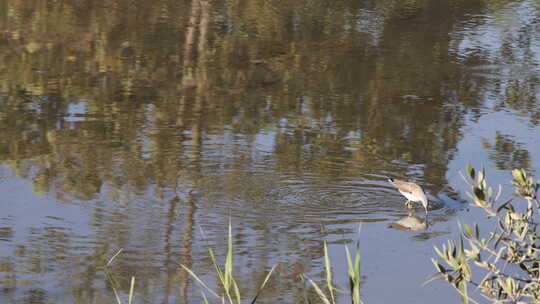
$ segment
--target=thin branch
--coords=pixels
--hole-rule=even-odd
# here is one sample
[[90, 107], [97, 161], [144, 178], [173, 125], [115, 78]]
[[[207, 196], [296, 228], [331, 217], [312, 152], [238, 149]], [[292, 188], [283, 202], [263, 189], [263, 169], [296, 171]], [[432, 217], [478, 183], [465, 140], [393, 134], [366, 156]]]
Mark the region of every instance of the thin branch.
[[456, 290], [462, 297], [466, 298], [472, 302], [476, 304], [480, 304], [480, 303], [476, 301], [467, 295], [466, 295], [456, 287], [453, 285], [452, 285]]
[[110, 265], [113, 261], [123, 250], [123, 248], [120, 248], [117, 252], [117, 253], [112, 256], [114, 257], [111, 257], [106, 265], [106, 267]]

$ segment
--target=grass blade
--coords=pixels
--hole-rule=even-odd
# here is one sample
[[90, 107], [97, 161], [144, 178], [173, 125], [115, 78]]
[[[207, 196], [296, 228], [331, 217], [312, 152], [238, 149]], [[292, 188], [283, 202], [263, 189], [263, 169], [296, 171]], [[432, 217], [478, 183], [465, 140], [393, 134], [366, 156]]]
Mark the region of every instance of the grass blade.
[[204, 304], [209, 304], [209, 302], [204, 292], [201, 291], [201, 293], [203, 300]]
[[360, 271], [360, 260], [361, 262], [360, 256], [359, 245], [358, 243], [355, 251], [354, 264], [352, 260], [350, 252], [347, 245], [345, 245], [346, 258], [348, 267], [348, 272], [349, 282], [350, 286], [351, 300], [353, 304], [358, 304], [362, 303], [360, 296], [360, 284], [361, 280]]
[[230, 221], [229, 219], [228, 236], [228, 240], [226, 257], [225, 266], [225, 274], [224, 272], [225, 282], [224, 287], [226, 290], [230, 290], [232, 286], [232, 279], [233, 281], [232, 274], [233, 257], [232, 248], [232, 226]]
[[469, 303], [469, 300], [467, 290], [467, 282], [464, 280], [462, 280], [458, 285], [458, 287], [457, 287], [460, 292], [461, 299], [462, 303], [467, 304]]
[[134, 291], [135, 282], [135, 278], [136, 277], [132, 276], [131, 281], [130, 292], [129, 290], [128, 304], [131, 304], [132, 302], [133, 295]]
[[118, 304], [122, 304], [122, 302], [116, 290], [117, 289], [113, 287], [113, 292], [115, 296], [116, 303]]
[[275, 264], [268, 273], [265, 278], [263, 282], [259, 288], [255, 296], [251, 302], [249, 303], [253, 304], [255, 303], [260, 293], [265, 286], [274, 270], [275, 270], [276, 266]]
[[306, 277], [311, 284], [314, 288], [316, 292], [319, 296], [321, 300], [325, 304], [332, 304], [326, 296], [315, 282], [309, 278]]
[[348, 272], [350, 278], [352, 276], [352, 272], [353, 266], [352, 261], [349, 250], [347, 245], [345, 245], [346, 258], [347, 262]]
[[106, 267], [110, 265], [113, 261], [123, 250], [123, 248], [120, 248], [117, 252], [117, 253], [113, 255], [114, 256], [110, 258], [106, 265]]
[[328, 252], [328, 248], [325, 240], [323, 243], [324, 250], [325, 266], [326, 277], [327, 287], [329, 291], [332, 302], [333, 303], [335, 303], [334, 290], [332, 272], [330, 260]]
[[215, 258], [215, 256], [212, 249], [210, 247], [208, 250], [213, 264], [216, 270], [219, 279], [222, 284], [223, 286], [224, 284], [224, 275]]
[[106, 273], [106, 275], [111, 285], [113, 292], [115, 296], [116, 303], [118, 304], [122, 304], [121, 298], [120, 298], [118, 293], [117, 291], [116, 284], [113, 278], [110, 274]]
[[205, 288], [212, 294], [216, 297], [219, 298], [220, 298], [220, 296], [206, 285], [200, 278], [187, 267], [185, 265], [181, 264], [181, 267], [185, 270], [200, 284]]
[[231, 275], [231, 280], [233, 289], [235, 294], [236, 299], [238, 304], [241, 304], [241, 297], [240, 292], [238, 286], [236, 282], [232, 277]]
[[308, 296], [307, 290], [306, 281], [305, 277], [302, 275], [298, 276], [300, 277], [303, 287], [303, 290], [304, 304], [312, 304]]

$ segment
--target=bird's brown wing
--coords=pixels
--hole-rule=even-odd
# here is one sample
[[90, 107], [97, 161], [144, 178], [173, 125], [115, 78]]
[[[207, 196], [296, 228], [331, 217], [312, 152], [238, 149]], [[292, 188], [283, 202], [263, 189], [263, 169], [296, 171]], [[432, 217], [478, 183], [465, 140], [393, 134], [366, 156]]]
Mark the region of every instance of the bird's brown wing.
[[421, 188], [416, 184], [399, 180], [395, 179], [391, 182], [397, 189], [403, 192], [412, 193], [419, 193], [423, 192]]

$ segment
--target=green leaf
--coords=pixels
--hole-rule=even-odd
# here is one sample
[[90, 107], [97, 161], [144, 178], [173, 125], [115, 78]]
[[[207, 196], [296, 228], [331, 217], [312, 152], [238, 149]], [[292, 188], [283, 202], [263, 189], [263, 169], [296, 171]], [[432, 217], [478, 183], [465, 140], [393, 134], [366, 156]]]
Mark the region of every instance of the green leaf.
[[224, 275], [220, 267], [217, 262], [213, 251], [212, 248], [208, 248], [209, 254], [211, 258], [213, 264], [216, 270], [219, 279], [222, 284], [223, 285], [225, 281]]
[[470, 238], [474, 235], [473, 234], [471, 227], [467, 224], [465, 224], [463, 225], [466, 236], [466, 237]]
[[348, 271], [349, 277], [353, 276], [352, 270], [354, 269], [352, 261], [349, 250], [347, 245], [345, 245], [346, 258]]
[[533, 273], [527, 266], [527, 265], [522, 262], [518, 264], [521, 269], [525, 271], [530, 275], [534, 274]]
[[209, 304], [209, 302], [204, 292], [202, 290], [201, 292], [203, 299], [204, 304]]
[[460, 296], [462, 303], [467, 304], [469, 303], [469, 300], [467, 290], [467, 283], [465, 280], [461, 280], [458, 284], [458, 287], [457, 287], [460, 292]]
[[275, 269], [277, 265], [274, 265], [268, 273], [265, 278], [263, 282], [259, 288], [255, 296], [251, 302], [251, 304], [254, 304], [259, 296], [261, 291], [263, 290], [267, 283], [270, 277]]
[[515, 282], [512, 277], [507, 277], [506, 284], [509, 295], [513, 297], [514, 295], [515, 286]]
[[333, 303], [335, 303], [335, 299], [333, 290], [335, 289], [333, 285], [333, 278], [331, 265], [330, 258], [328, 252], [327, 242], [325, 241], [324, 240], [323, 244], [325, 263], [325, 267], [326, 277], [327, 287], [329, 291], [332, 302]]
[[308, 280], [314, 288], [317, 294], [321, 300], [325, 304], [332, 304], [328, 299], [326, 296], [319, 287], [312, 279], [308, 278], [307, 278]]
[[438, 248], [439, 247], [433, 246], [433, 248], [436, 253], [441, 259], [446, 260], [446, 255], [441, 252]]
[[514, 169], [513, 171], [512, 169], [512, 174], [515, 180], [521, 184], [523, 184], [525, 181], [523, 171], [519, 169]]
[[478, 200], [484, 201], [485, 197], [483, 190], [478, 187], [475, 187], [474, 190], [474, 194]]
[[206, 285], [199, 277], [186, 266], [182, 264], [179, 265], [190, 274], [190, 275], [213, 295], [218, 298], [220, 298], [220, 296]]
[[[461, 258], [465, 257], [464, 256], [464, 247], [463, 238], [464, 237], [460, 236], [460, 241], [458, 251], [460, 259]], [[469, 228], [470, 230], [470, 227]]]
[[432, 258], [431, 260], [435, 267], [439, 273], [445, 274], [447, 271], [439, 262]]
[[237, 304], [241, 304], [241, 297], [239, 289], [237, 284], [233, 277], [231, 275], [231, 279], [234, 292], [237, 302]]
[[232, 227], [230, 219], [229, 218], [228, 237], [228, 244], [226, 257], [224, 274], [225, 282], [225, 289], [230, 290], [231, 284], [233, 279], [232, 276], [233, 259], [232, 238]]
[[354, 273], [356, 278], [360, 281], [360, 273], [361, 259], [360, 252], [359, 248], [357, 248], [355, 253], [354, 268]]
[[472, 274], [470, 266], [467, 261], [463, 261], [465, 262], [462, 265], [462, 272], [464, 277], [466, 281], [470, 281]]
[[467, 164], [466, 169], [467, 167], [467, 172], [470, 178], [474, 180], [475, 176], [475, 169], [469, 164]]
[[359, 245], [358, 242], [355, 253], [354, 262], [352, 260], [350, 252], [347, 245], [344, 246], [345, 248], [347, 264], [348, 270], [349, 284], [351, 295], [351, 299], [353, 304], [358, 304], [362, 303], [360, 296], [360, 258]]
[[130, 292], [129, 290], [128, 304], [131, 304], [132, 302], [133, 294], [134, 292], [135, 278], [133, 275], [131, 278]]
[[479, 184], [482, 184], [485, 178], [485, 174], [483, 170], [481, 171], [479, 171], [478, 174], [478, 179], [477, 179]]
[[122, 304], [122, 302], [120, 298], [116, 288], [116, 284], [114, 278], [110, 275], [107, 273], [106, 273], [113, 290], [114, 296], [115, 294], [115, 299], [117, 304]]

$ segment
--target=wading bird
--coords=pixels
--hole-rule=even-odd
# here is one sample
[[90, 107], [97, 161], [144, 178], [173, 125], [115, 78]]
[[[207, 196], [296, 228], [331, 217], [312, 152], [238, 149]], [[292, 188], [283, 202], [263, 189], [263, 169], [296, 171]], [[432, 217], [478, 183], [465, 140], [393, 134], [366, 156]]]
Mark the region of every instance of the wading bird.
[[428, 200], [423, 190], [420, 186], [415, 183], [402, 181], [400, 180], [390, 178], [388, 180], [401, 194], [407, 198], [406, 204], [408, 208], [412, 208], [411, 202], [418, 202], [422, 204], [425, 209], [427, 215]]

